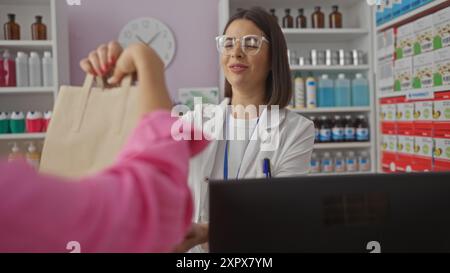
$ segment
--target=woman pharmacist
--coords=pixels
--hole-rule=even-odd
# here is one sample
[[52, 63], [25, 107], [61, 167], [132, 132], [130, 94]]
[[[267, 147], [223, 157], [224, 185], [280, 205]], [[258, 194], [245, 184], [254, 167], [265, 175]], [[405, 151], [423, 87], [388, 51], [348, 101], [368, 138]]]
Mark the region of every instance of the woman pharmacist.
[[[142, 116], [140, 123], [129, 139], [113, 166], [93, 176], [82, 179], [76, 183], [69, 183], [62, 178], [40, 175], [24, 162], [0, 163], [0, 252], [69, 252], [66, 248], [73, 241], [78, 242], [82, 252], [168, 252], [183, 239], [192, 222], [192, 203], [190, 191], [187, 184], [188, 166], [189, 158], [203, 149], [207, 145], [206, 141], [175, 141], [171, 135], [171, 127], [175, 120], [170, 117], [171, 104], [164, 79], [164, 64], [153, 50], [141, 44], [128, 46], [117, 62], [112, 83], [117, 83], [125, 75], [137, 71], [139, 82], [140, 104], [135, 106], [141, 108]], [[172, 160], [175, 153], [178, 160]]]
[[[187, 251], [193, 246], [207, 242], [208, 234], [208, 179], [237, 179], [265, 177], [264, 162], [269, 163], [272, 177], [304, 175], [308, 172], [314, 141], [314, 127], [312, 122], [284, 108], [289, 104], [292, 92], [290, 70], [288, 62], [286, 42], [281, 29], [272, 16], [262, 9], [255, 8], [248, 10], [243, 10], [234, 15], [229, 21], [222, 35], [216, 38], [217, 47], [221, 56], [221, 65], [226, 76], [225, 89], [226, 99], [218, 106], [220, 115], [204, 121], [203, 127], [206, 131], [219, 121], [219, 130], [215, 136], [227, 136], [225, 139], [217, 137], [206, 150], [190, 161], [189, 182], [194, 194], [195, 206], [194, 222], [203, 224], [195, 224], [184, 241], [176, 251]], [[105, 76], [113, 67], [112, 62], [121, 55], [122, 50], [117, 43], [110, 43], [109, 46], [101, 46], [81, 62], [81, 67], [88, 73]], [[270, 140], [277, 139], [273, 149], [263, 149], [266, 141], [260, 137], [252, 137], [268, 135]], [[239, 111], [250, 106], [257, 110], [261, 106], [267, 106], [261, 111], [255, 111], [254, 115]], [[275, 108], [270, 106], [279, 106], [279, 118], [273, 123], [268, 122], [275, 113]], [[245, 137], [245, 139], [234, 140], [236, 135]]]

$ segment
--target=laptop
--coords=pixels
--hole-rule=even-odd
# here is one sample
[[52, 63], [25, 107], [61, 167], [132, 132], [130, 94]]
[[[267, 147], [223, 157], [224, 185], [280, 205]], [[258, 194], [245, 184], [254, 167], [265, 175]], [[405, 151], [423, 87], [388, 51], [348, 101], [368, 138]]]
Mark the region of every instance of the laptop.
[[263, 179], [232, 181], [210, 181], [210, 251], [222, 253], [247, 253], [360, 252], [450, 252], [450, 173], [418, 173], [414, 174], [376, 174], [333, 176], [313, 176], [293, 178]]

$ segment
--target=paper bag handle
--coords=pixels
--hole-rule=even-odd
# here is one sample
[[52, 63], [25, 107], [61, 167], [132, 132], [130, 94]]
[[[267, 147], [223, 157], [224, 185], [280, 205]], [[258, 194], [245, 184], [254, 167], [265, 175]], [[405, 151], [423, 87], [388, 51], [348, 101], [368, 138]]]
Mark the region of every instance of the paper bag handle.
[[[82, 122], [84, 118], [87, 105], [94, 81], [94, 76], [87, 73], [81, 92], [81, 99], [79, 107], [80, 110], [78, 115], [76, 115], [76, 119], [74, 123], [74, 128], [73, 126], [75, 132], [79, 132]], [[117, 132], [120, 132], [122, 128], [122, 124], [124, 121], [124, 117], [126, 109], [127, 100], [132, 81], [132, 75], [127, 75], [122, 79], [121, 86], [126, 94], [126, 96], [122, 104], [121, 114], [122, 120], [117, 127]], [[97, 77], [97, 84], [104, 88], [103, 81], [102, 79]]]

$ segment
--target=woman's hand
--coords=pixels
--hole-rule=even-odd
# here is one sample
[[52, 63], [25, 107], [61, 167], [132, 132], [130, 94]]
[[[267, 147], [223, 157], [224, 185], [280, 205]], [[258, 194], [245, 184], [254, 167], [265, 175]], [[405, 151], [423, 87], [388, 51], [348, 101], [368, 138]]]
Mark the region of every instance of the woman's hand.
[[183, 253], [188, 251], [192, 248], [198, 245], [203, 244], [202, 247], [207, 248], [207, 244], [209, 236], [208, 234], [209, 232], [209, 225], [207, 224], [200, 224], [194, 223], [185, 237], [183, 242], [176, 246], [174, 250], [175, 253]]
[[81, 68], [85, 73], [94, 75], [95, 76], [99, 76], [106, 77], [114, 69], [116, 62], [119, 58], [123, 51], [123, 49], [119, 43], [115, 41], [112, 41], [107, 44], [102, 44], [95, 50], [90, 53], [87, 58], [83, 59], [80, 63]]

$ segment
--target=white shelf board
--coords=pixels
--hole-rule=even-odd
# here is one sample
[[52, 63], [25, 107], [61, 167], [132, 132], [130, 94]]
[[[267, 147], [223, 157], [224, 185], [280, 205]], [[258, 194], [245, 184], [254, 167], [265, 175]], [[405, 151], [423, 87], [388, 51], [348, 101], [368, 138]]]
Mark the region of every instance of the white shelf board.
[[32, 93], [50, 93], [54, 92], [54, 87], [1, 87], [0, 90], [0, 95], [3, 94], [13, 94]]
[[371, 111], [371, 107], [367, 106], [368, 107], [340, 107], [324, 108], [306, 109], [288, 108], [288, 109], [297, 113], [304, 114], [325, 113], [342, 113], [363, 112], [369, 112]]
[[318, 66], [306, 65], [304, 66], [292, 65], [290, 70], [297, 71], [365, 71], [370, 69], [369, 65], [351, 66], [328, 66], [322, 65]]
[[362, 148], [370, 148], [372, 144], [370, 143], [372, 142], [339, 142], [335, 143], [319, 143], [314, 145], [314, 150], [320, 150], [325, 149], [323, 150], [330, 149], [343, 149]]
[[378, 31], [389, 28], [403, 21], [420, 13], [448, 1], [449, 0], [434, 0], [434, 1], [427, 4], [405, 14], [393, 20], [388, 22], [381, 25], [376, 28], [377, 30]]
[[10, 48], [27, 50], [30, 49], [48, 49], [52, 48], [53, 44], [54, 43], [50, 40], [46, 41], [42, 41], [22, 40], [0, 40], [0, 47], [5, 47]]
[[36, 139], [44, 139], [46, 135], [45, 133], [26, 133], [22, 134], [0, 134], [0, 140], [19, 140]]
[[366, 29], [362, 29], [356, 28], [358, 29], [283, 29], [283, 33], [285, 34], [288, 44], [290, 42], [302, 43], [306, 42], [310, 43], [315, 42], [345, 42], [352, 41], [355, 39], [365, 36], [370, 32]]
[[378, 98], [385, 98], [396, 97], [407, 96], [411, 94], [420, 93], [431, 92], [435, 92], [450, 91], [450, 86], [438, 86], [440, 87], [423, 88], [423, 89], [404, 91], [399, 91], [395, 92], [383, 93], [378, 95]]
[[311, 173], [307, 175], [310, 176], [338, 176], [355, 175], [372, 174], [374, 174], [374, 172], [350, 172], [338, 173], [332, 172], [334, 173]]

